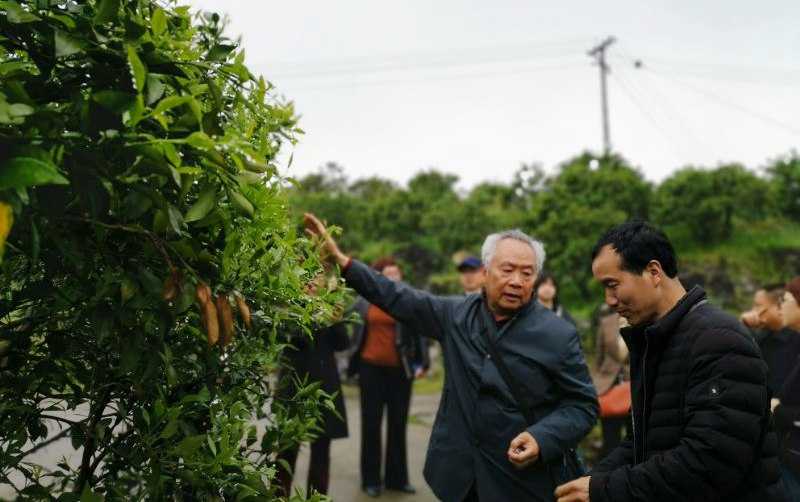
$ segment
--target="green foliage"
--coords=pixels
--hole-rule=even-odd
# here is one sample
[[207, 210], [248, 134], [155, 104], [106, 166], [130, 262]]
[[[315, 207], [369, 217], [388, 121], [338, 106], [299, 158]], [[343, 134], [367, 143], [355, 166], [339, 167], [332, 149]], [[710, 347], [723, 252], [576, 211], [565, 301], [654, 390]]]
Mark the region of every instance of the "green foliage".
[[783, 216], [795, 222], [800, 222], [800, 158], [795, 151], [789, 156], [779, 159], [767, 168], [767, 172], [773, 180], [771, 193], [772, 199], [776, 204], [778, 209]]
[[590, 155], [585, 153], [563, 164], [558, 175], [546, 180], [542, 189], [532, 195], [531, 209], [525, 216], [525, 226], [546, 244], [548, 259], [546, 266], [554, 271], [559, 278], [562, 290], [560, 294], [564, 300], [588, 300], [591, 296], [591, 273], [589, 261], [590, 251], [600, 233], [608, 227], [632, 218], [647, 218], [651, 188], [638, 171], [627, 165], [623, 159], [616, 156], [595, 159]]
[[771, 212], [768, 205], [769, 183], [742, 166], [734, 164], [722, 166], [712, 170], [693, 168], [685, 168], [676, 172], [662, 183], [655, 192], [653, 208], [654, 220], [683, 240], [712, 243], [719, 243], [731, 237], [737, 220], [748, 221], [759, 221]]
[[598, 236], [611, 225], [633, 218], [650, 219], [664, 227], [679, 251], [680, 267], [693, 282], [704, 283], [716, 300], [731, 308], [744, 305], [756, 284], [784, 280], [800, 271], [800, 257], [793, 234], [797, 227], [786, 219], [798, 221], [795, 206], [800, 207], [800, 161], [793, 155], [775, 162], [764, 170], [766, 177], [734, 164], [711, 169], [690, 168], [679, 170], [656, 187], [643, 179], [642, 174], [617, 155], [599, 158], [585, 152], [565, 162], [551, 175], [536, 165], [523, 165], [508, 184], [486, 183], [475, 186], [467, 193], [457, 192], [455, 177], [433, 171], [418, 174], [405, 189], [379, 177], [349, 182], [340, 166], [330, 165], [324, 170], [304, 178], [291, 192], [291, 205], [299, 210], [312, 210], [343, 229], [342, 242], [345, 249], [368, 259], [390, 252], [405, 258], [407, 276], [417, 285], [444, 293], [460, 292], [453, 261], [465, 252], [476, 255], [485, 236], [498, 230], [519, 227], [544, 241], [548, 255], [546, 265], [559, 279], [561, 300], [573, 311], [592, 312], [602, 297], [592, 279], [589, 263], [590, 252]]
[[[276, 498], [274, 454], [314, 435], [321, 407], [330, 403], [317, 385], [303, 385], [293, 398], [274, 401], [285, 330], [307, 329], [332, 313], [340, 292], [309, 298], [305, 293], [307, 281], [321, 269], [309, 242], [296, 234], [273, 162], [281, 147], [299, 134], [292, 106], [273, 97], [269, 83], [254, 77], [244, 64], [244, 52], [220, 34], [223, 26], [215, 13], [192, 18], [187, 7], [149, 0], [0, 1], [0, 209], [11, 207], [14, 220], [0, 274], [0, 483], [13, 483], [23, 497], [68, 500], [268, 500]], [[195, 303], [195, 287], [209, 283], [215, 295], [242, 294], [254, 314], [249, 328], [244, 310], [235, 310], [233, 343], [210, 345], [201, 322], [211, 319]], [[30, 455], [56, 437], [70, 437], [79, 460], [38, 467]], [[264, 430], [257, 431], [253, 420], [269, 416]]]

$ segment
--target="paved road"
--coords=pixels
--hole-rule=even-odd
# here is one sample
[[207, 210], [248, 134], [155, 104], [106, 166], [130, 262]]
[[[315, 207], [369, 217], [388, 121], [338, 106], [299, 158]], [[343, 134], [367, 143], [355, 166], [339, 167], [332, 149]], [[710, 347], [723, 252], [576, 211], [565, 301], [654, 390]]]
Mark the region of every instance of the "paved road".
[[[360, 452], [360, 418], [358, 398], [347, 391], [346, 403], [350, 437], [333, 441], [331, 451], [332, 462], [329, 494], [335, 502], [397, 501], [432, 502], [437, 500], [423, 479], [422, 471], [432, 425], [438, 405], [439, 395], [416, 395], [412, 397], [410, 422], [408, 428], [408, 448], [410, 481], [417, 489], [417, 493], [413, 495], [385, 492], [378, 500], [368, 497], [360, 490], [359, 458]], [[303, 447], [301, 451], [296, 468], [295, 487], [305, 489], [308, 461], [308, 447]]]

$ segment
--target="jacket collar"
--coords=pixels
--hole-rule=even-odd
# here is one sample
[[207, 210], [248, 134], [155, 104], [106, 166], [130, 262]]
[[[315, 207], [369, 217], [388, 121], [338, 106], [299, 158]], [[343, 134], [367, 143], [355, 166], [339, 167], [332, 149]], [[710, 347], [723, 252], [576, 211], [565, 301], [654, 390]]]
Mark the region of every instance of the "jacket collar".
[[[504, 322], [504, 327], [523, 317], [537, 308], [537, 304], [540, 308], [544, 308], [532, 297], [528, 302], [521, 307], [511, 316]], [[494, 316], [489, 308], [488, 301], [486, 297], [485, 291], [483, 291], [479, 298], [480, 298], [480, 310], [479, 315], [484, 315], [490, 320], [496, 324]]]
[[694, 286], [674, 305], [672, 309], [659, 319], [651, 323], [647, 324], [628, 327], [621, 330], [623, 338], [629, 346], [633, 343], [638, 344], [640, 336], [637, 335], [643, 334], [652, 340], [662, 339], [666, 340], [675, 330], [686, 315], [697, 306], [706, 300], [707, 296], [703, 288], [699, 286]]

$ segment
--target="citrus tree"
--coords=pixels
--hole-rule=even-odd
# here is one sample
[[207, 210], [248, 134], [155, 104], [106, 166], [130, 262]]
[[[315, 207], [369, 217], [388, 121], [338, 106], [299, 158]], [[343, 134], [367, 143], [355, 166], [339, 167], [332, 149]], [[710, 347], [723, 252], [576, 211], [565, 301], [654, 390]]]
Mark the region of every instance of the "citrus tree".
[[[304, 285], [321, 269], [315, 254], [289, 217], [275, 162], [280, 150], [300, 135], [292, 105], [276, 98], [268, 82], [251, 74], [236, 43], [224, 37], [218, 15], [192, 16], [188, 8], [153, 0], [0, 0], [0, 248], [4, 248], [0, 270], [0, 484], [11, 485], [21, 498], [64, 500], [267, 500], [279, 495], [273, 483], [276, 453], [314, 435], [315, 421], [328, 399], [315, 385], [301, 385], [297, 395], [275, 400], [278, 375], [286, 332], [309, 328], [335, 310], [337, 291], [308, 298]], [[36, 461], [38, 451], [58, 440], [70, 441], [75, 453], [49, 465]]]

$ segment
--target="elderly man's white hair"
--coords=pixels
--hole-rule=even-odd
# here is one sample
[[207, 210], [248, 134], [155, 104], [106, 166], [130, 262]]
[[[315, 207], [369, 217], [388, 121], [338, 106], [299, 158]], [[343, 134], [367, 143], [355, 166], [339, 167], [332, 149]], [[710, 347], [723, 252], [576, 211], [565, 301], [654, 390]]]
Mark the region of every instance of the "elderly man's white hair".
[[518, 229], [513, 229], [491, 234], [487, 236], [482, 246], [481, 255], [484, 266], [488, 266], [496, 250], [498, 243], [503, 240], [511, 239], [523, 242], [529, 245], [535, 254], [536, 260], [536, 276], [542, 271], [546, 256], [543, 244], [537, 240]]

